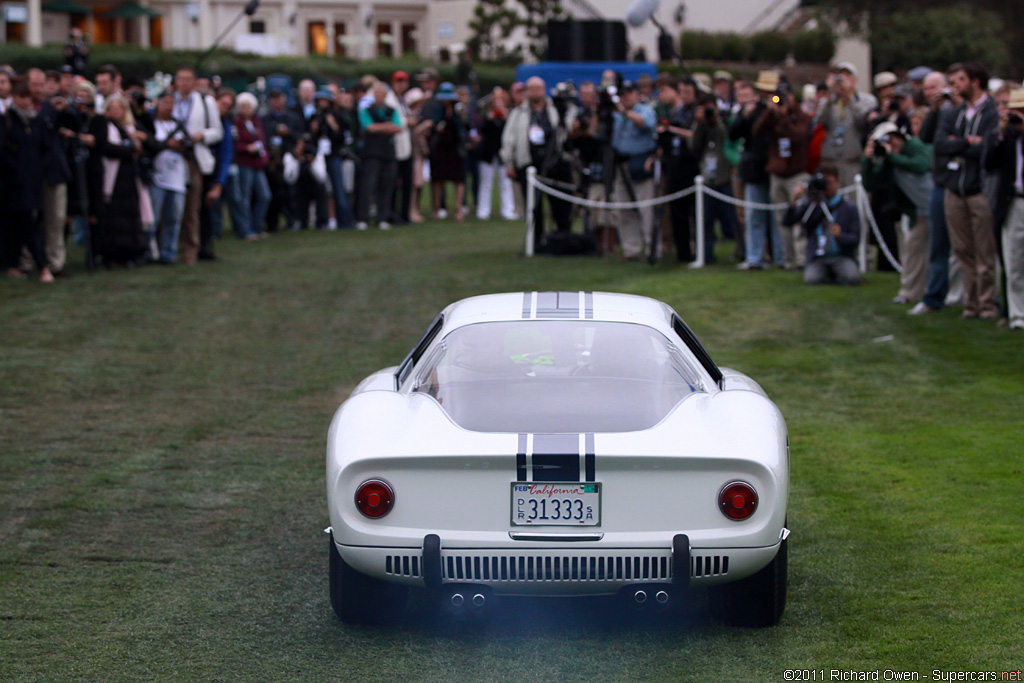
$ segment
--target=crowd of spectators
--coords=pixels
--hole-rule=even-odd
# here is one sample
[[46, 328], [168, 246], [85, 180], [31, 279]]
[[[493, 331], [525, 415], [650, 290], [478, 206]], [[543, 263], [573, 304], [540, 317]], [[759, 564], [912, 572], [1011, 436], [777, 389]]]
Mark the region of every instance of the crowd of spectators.
[[[980, 318], [1024, 330], [1024, 117], [1024, 90], [1011, 83], [992, 83], [982, 65], [958, 63], [943, 71], [917, 67], [901, 78], [889, 71], [873, 75], [871, 93], [860, 87], [855, 66], [840, 62], [821, 83], [791, 84], [780, 71], [762, 71], [754, 81], [735, 81], [729, 72], [626, 81], [609, 71], [596, 83], [562, 84], [551, 90], [539, 77], [481, 94], [470, 69], [460, 68], [464, 83], [441, 82], [437, 71], [394, 72], [387, 83], [367, 75], [349, 88], [302, 79], [295, 88], [238, 93], [183, 65], [166, 88], [156, 93], [105, 64], [88, 80], [70, 65], [60, 72], [0, 70], [0, 197], [4, 201], [2, 255], [8, 278], [25, 278], [34, 265], [45, 283], [66, 273], [66, 238], [86, 245], [106, 265], [172, 264], [214, 259], [226, 212], [237, 238], [257, 241], [278, 230], [389, 228], [425, 220], [419, 208], [426, 204], [435, 218], [462, 220], [471, 207], [481, 220], [492, 216], [492, 193], [500, 199], [496, 214], [507, 220], [522, 218], [530, 166], [548, 183], [593, 200], [646, 200], [692, 187], [700, 175], [706, 188], [704, 225], [696, 225], [695, 196], [629, 210], [579, 209], [560, 198], [537, 194], [533, 219], [535, 244], [553, 251], [567, 248], [577, 216], [604, 253], [616, 251], [627, 261], [673, 254], [680, 263], [695, 260], [697, 230], [704, 233], [703, 263], [714, 262], [716, 236], [735, 241], [732, 256], [746, 272], [773, 267], [802, 271], [807, 284], [861, 282], [856, 256], [865, 217], [845, 193], [859, 173], [870, 196], [871, 215], [881, 235], [877, 268], [892, 269], [886, 251], [897, 257], [903, 271], [895, 301], [916, 314], [933, 313], [958, 298], [965, 318]], [[731, 197], [753, 203], [738, 212]], [[555, 228], [544, 230], [546, 212]]]
[[[462, 220], [470, 207], [480, 219], [490, 219], [493, 183], [499, 184], [501, 219], [518, 219], [517, 198], [498, 158], [505, 121], [524, 87], [498, 88], [480, 98], [473, 78], [462, 84], [442, 83], [436, 70], [427, 67], [413, 77], [397, 70], [386, 83], [368, 75], [346, 89], [332, 82], [319, 86], [311, 79], [300, 80], [296, 88], [272, 88], [262, 93], [236, 92], [187, 65], [177, 69], [167, 86], [154, 93], [143, 81], [123, 79], [115, 65], [100, 66], [91, 82], [69, 65], [57, 73], [30, 68], [23, 76], [0, 66], [0, 192], [9, 211], [0, 219], [0, 252], [8, 278], [24, 278], [36, 267], [44, 283], [66, 274], [68, 239], [87, 246], [98, 261], [108, 266], [169, 265], [217, 259], [216, 242], [223, 237], [225, 213], [237, 238], [258, 241], [279, 230], [389, 228], [424, 221], [419, 209], [424, 186], [435, 218]], [[446, 193], [450, 184], [456, 189], [452, 206]]]

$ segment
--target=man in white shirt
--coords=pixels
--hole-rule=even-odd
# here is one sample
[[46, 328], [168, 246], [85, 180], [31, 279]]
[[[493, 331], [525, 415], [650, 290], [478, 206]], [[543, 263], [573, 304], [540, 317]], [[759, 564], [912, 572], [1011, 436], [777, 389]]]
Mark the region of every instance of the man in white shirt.
[[213, 250], [212, 223], [203, 199], [213, 184], [216, 159], [210, 147], [221, 140], [224, 135], [216, 103], [211, 96], [203, 96], [195, 88], [196, 73], [190, 65], [177, 68], [174, 80], [175, 93], [172, 117], [184, 126], [192, 143], [189, 161], [189, 181], [180, 235], [181, 261], [187, 265], [194, 264], [197, 258], [205, 260], [216, 260]]
[[185, 133], [182, 127], [172, 116], [175, 102], [173, 92], [166, 91], [157, 99], [154, 123], [154, 138], [162, 149], [154, 156], [152, 181], [149, 187], [158, 236], [160, 256], [159, 263], [168, 265], [174, 264], [177, 259], [178, 240], [185, 203], [187, 185], [189, 177], [189, 166], [185, 154]]

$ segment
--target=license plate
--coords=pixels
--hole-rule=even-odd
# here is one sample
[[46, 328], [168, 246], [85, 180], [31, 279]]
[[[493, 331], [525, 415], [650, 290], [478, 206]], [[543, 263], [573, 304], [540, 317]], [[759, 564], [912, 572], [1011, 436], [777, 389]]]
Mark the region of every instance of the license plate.
[[517, 482], [512, 484], [511, 523], [515, 525], [542, 526], [600, 526], [600, 483], [527, 483]]

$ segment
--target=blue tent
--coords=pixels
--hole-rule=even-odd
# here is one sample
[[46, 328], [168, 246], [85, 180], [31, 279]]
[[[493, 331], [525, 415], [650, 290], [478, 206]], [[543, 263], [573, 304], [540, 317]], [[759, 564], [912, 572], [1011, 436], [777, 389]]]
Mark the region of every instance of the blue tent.
[[560, 82], [572, 80], [577, 87], [584, 81], [599, 82], [603, 72], [608, 69], [621, 73], [624, 79], [635, 81], [644, 73], [655, 79], [658, 70], [654, 64], [639, 62], [545, 62], [536, 64], [524, 64], [517, 67], [517, 80], [525, 82], [529, 77], [538, 76], [544, 80], [548, 91]]

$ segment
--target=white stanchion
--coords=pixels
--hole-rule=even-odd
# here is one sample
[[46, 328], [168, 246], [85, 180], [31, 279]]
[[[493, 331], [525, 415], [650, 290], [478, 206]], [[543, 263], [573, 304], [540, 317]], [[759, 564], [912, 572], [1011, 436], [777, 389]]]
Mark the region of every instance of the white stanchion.
[[[858, 247], [858, 262], [860, 271], [863, 275], [867, 270], [867, 246], [868, 226], [866, 220], [862, 220], [860, 240]], [[858, 173], [855, 177], [855, 204], [861, 216], [864, 217], [864, 207], [868, 205], [866, 192], [863, 186], [862, 176]]]
[[695, 260], [689, 264], [689, 268], [701, 268], [705, 266], [705, 240], [704, 223], [705, 203], [704, 199], [705, 195], [705, 187], [703, 175], [699, 175], [695, 177], [694, 186], [696, 188], [695, 205], [695, 211], [696, 249], [697, 252]]
[[537, 189], [536, 185], [537, 169], [530, 165], [527, 169], [526, 198], [526, 215], [527, 231], [524, 250], [527, 257], [532, 257], [535, 252], [535, 234], [534, 215], [537, 199], [536, 195]]

